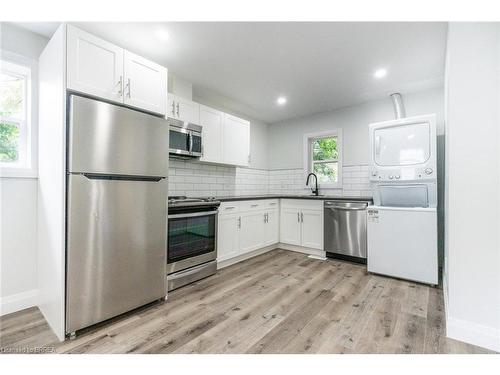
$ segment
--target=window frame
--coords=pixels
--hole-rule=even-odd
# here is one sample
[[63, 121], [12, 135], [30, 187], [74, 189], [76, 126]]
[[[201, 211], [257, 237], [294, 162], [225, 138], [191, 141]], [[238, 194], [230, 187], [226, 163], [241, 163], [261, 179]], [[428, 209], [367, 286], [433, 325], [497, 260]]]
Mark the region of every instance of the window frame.
[[2, 70], [26, 77], [25, 90], [25, 119], [19, 122], [17, 119], [5, 119], [8, 121], [19, 123], [19, 129], [20, 133], [19, 140], [19, 159], [16, 163], [0, 162], [0, 178], [37, 178], [37, 126], [38, 102], [37, 98], [38, 90], [38, 64], [36, 60], [24, 57], [4, 50], [0, 50], [0, 65]]
[[[303, 154], [304, 158], [303, 162], [304, 176], [304, 183], [305, 179], [309, 173], [313, 172], [313, 165], [330, 162], [337, 162], [337, 182], [333, 183], [320, 183], [318, 180], [318, 188], [325, 189], [342, 189], [342, 137], [342, 129], [332, 129], [332, 130], [321, 132], [305, 134], [303, 138]], [[338, 156], [336, 160], [332, 159], [319, 161], [314, 162], [312, 145], [315, 140], [323, 138], [328, 138], [331, 137], [337, 137], [337, 144]], [[305, 186], [304, 189], [310, 189], [310, 186]]]

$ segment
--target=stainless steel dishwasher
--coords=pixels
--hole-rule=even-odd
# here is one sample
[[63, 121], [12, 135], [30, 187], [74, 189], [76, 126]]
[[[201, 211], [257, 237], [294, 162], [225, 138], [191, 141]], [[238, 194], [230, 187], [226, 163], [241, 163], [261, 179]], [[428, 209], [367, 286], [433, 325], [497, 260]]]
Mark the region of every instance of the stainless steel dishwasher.
[[353, 261], [366, 264], [367, 252], [367, 225], [366, 210], [369, 203], [360, 201], [329, 200], [324, 202], [324, 248], [328, 257]]

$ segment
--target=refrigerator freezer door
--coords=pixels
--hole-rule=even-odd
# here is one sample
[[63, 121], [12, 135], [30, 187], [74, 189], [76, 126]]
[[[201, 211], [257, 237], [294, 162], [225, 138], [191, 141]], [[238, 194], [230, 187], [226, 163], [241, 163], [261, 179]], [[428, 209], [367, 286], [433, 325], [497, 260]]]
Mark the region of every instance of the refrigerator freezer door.
[[436, 209], [428, 208], [396, 208], [373, 206], [368, 208], [367, 225], [368, 251], [367, 268], [371, 272], [431, 284], [438, 284], [437, 226], [437, 216]]
[[118, 106], [78, 96], [72, 95], [70, 99], [69, 145], [68, 172], [73, 173], [84, 173], [150, 176], [161, 176], [166, 177], [168, 173], [168, 155], [169, 135], [168, 122], [164, 119]]
[[68, 179], [67, 258], [66, 332], [72, 332], [115, 316], [165, 296], [166, 292], [166, 252], [167, 180], [132, 180], [112, 179], [100, 176], [69, 175]]

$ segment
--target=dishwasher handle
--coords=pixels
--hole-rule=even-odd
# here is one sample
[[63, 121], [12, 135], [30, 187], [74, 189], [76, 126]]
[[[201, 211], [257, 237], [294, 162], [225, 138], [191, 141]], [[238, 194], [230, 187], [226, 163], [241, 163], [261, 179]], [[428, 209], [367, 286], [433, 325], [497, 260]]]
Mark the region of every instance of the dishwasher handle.
[[361, 207], [352, 207], [334, 206], [327, 206], [329, 207], [325, 207], [325, 209], [337, 210], [354, 211], [359, 211], [366, 210], [367, 208], [367, 206]]

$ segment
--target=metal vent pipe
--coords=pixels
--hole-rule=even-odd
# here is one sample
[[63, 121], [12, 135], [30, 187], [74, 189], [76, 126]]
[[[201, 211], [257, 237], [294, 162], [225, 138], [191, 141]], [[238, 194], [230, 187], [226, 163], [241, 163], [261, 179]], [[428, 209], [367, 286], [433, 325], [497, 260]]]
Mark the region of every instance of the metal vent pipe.
[[398, 119], [405, 118], [406, 116], [405, 108], [403, 102], [402, 95], [399, 93], [394, 93], [390, 95], [393, 103], [395, 117]]

